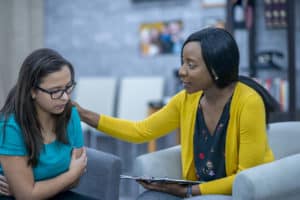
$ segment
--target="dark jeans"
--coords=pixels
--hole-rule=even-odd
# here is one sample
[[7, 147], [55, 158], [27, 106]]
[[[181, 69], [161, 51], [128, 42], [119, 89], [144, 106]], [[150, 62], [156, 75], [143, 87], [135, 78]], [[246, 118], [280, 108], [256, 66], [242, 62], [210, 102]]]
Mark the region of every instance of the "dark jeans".
[[[71, 191], [67, 191], [65, 192], [59, 193], [59, 194], [51, 198], [51, 200], [97, 200], [94, 198], [90, 197]], [[16, 199], [12, 197], [0, 196], [0, 200], [13, 200]]]
[[165, 193], [161, 192], [154, 191], [150, 190], [146, 190], [146, 191], [139, 195], [136, 200], [183, 200], [183, 198], [182, 198]]

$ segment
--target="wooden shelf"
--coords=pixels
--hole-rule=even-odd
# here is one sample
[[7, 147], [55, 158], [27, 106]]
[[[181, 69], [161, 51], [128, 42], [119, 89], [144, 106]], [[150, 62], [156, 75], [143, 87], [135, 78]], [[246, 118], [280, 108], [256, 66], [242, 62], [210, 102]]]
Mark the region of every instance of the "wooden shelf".
[[[299, 115], [300, 111], [297, 113], [296, 100], [296, 76], [295, 53], [295, 8], [296, 8], [295, 4], [295, 0], [288, 0], [287, 3], [287, 32], [286, 37], [287, 45], [288, 65], [287, 74], [289, 85], [289, 105], [288, 112], [272, 113], [270, 117], [272, 122], [281, 121], [290, 121], [299, 120]], [[252, 77], [257, 77], [258, 72], [255, 66], [256, 42], [257, 35], [256, 24], [256, 9], [255, 9], [257, 1], [253, 0], [249, 1], [253, 7], [253, 15], [252, 26], [244, 29], [249, 31], [248, 37], [249, 51], [249, 75]], [[229, 32], [233, 33], [239, 27], [235, 27], [233, 11], [234, 6], [231, 0], [227, 0], [226, 10], [227, 12], [226, 19], [226, 28]]]
[[[269, 122], [275, 122], [290, 121], [290, 118], [289, 120], [290, 113], [286, 112], [274, 112], [276, 113], [271, 113], [270, 116]], [[299, 110], [295, 112], [296, 116], [295, 115], [295, 120], [300, 121], [300, 110]]]

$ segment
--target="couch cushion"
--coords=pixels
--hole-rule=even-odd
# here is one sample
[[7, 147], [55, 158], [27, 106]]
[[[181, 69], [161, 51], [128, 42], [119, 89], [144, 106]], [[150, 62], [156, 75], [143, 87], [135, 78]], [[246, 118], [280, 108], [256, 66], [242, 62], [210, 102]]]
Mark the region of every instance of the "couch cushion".
[[296, 200], [300, 199], [300, 183], [297, 179], [300, 175], [299, 165], [300, 161], [300, 154], [296, 154], [270, 163], [265, 164], [245, 170], [239, 173], [236, 177], [233, 186], [233, 198], [236, 200], [274, 200], [272, 199], [281, 200]]
[[300, 122], [281, 122], [277, 123], [274, 123], [270, 124], [268, 131], [269, 142], [270, 146], [274, 153], [275, 157], [277, 160], [287, 156], [295, 154], [300, 153], [300, 147], [299, 143], [300, 139]]

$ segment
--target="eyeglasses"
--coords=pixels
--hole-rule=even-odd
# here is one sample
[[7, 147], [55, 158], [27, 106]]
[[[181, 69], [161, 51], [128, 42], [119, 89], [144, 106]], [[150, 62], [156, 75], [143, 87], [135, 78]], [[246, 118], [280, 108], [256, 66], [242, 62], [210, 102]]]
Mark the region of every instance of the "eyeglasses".
[[71, 94], [76, 85], [76, 82], [74, 82], [70, 85], [65, 87], [65, 89], [53, 90], [52, 91], [42, 88], [38, 86], [35, 87], [43, 92], [48, 93], [51, 97], [53, 99], [60, 99], [63, 95], [65, 93], [69, 95], [70, 94]]

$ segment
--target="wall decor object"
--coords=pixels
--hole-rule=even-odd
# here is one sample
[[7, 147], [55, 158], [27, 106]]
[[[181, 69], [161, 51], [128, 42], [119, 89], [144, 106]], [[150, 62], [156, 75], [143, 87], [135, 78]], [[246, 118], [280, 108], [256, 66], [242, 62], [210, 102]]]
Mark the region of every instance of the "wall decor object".
[[183, 42], [182, 29], [183, 31], [183, 24], [181, 20], [171, 20], [171, 21], [147, 23], [144, 23], [140, 25], [139, 33], [140, 37], [140, 51], [143, 56], [151, 56], [163, 54], [176, 54], [180, 53]]
[[226, 1], [224, 0], [202, 0], [201, 6], [204, 8], [208, 8], [219, 7], [224, 7], [226, 5]]
[[205, 27], [210, 27], [225, 28], [225, 23], [224, 19], [219, 18], [214, 16], [206, 16], [208, 17], [203, 17], [202, 22], [202, 26]]

